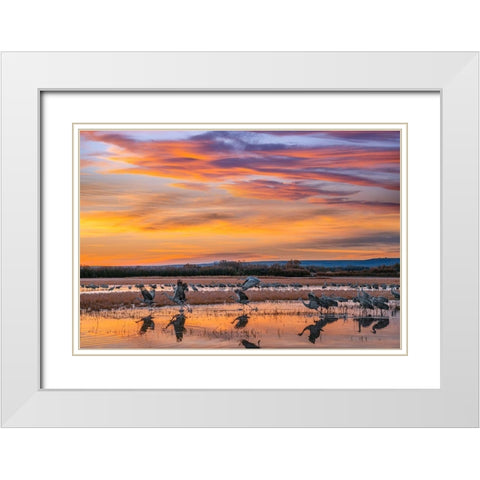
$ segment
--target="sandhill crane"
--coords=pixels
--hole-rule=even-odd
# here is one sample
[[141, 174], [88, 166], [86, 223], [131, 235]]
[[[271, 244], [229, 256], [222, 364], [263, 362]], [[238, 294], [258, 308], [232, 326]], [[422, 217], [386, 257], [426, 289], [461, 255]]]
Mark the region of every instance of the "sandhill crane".
[[179, 300], [184, 302], [186, 301], [186, 297], [185, 292], [188, 291], [188, 285], [185, 283], [180, 279], [178, 279], [174, 291], [174, 297], [178, 298]]
[[381, 298], [379, 297], [371, 297], [371, 299], [370, 299], [373, 306], [381, 310], [388, 310], [389, 308], [388, 303], [383, 302]]
[[309, 302], [307, 303], [301, 298], [298, 299], [303, 303], [303, 305], [306, 307], [310, 309], [317, 310], [321, 306], [319, 298], [315, 296], [311, 291], [310, 293], [308, 293]]
[[145, 287], [140, 287], [140, 292], [142, 293], [143, 299], [143, 303], [145, 303], [151, 306], [154, 302], [155, 294], [155, 289], [152, 288], [149, 292]]
[[319, 299], [320, 305], [328, 311], [329, 307], [334, 306], [338, 306], [338, 302], [332, 298], [322, 295]]
[[243, 291], [239, 289], [235, 289], [234, 292], [236, 295], [236, 302], [239, 303], [244, 306], [247, 306], [253, 310], [258, 310], [249, 305], [250, 301], [248, 297]]
[[385, 328], [386, 327], [389, 325], [389, 319], [387, 318], [386, 318], [379, 320], [377, 323], [372, 326], [372, 333], [375, 334], [376, 334], [376, 330]]
[[395, 288], [391, 288], [391, 292], [395, 299], [398, 300], [400, 299], [400, 292]]
[[255, 344], [246, 340], [247, 339], [242, 339], [239, 345], [243, 345], [246, 348], [254, 349], [258, 349], [261, 348], [260, 345], [260, 340], [258, 340], [258, 344]]
[[171, 325], [173, 325], [174, 330], [176, 337], [177, 342], [181, 342], [183, 339], [183, 335], [186, 330], [185, 325], [184, 327], [186, 318], [184, 314], [182, 313], [178, 313], [172, 317], [170, 321], [164, 329], [166, 329]]
[[364, 310], [369, 309], [373, 310], [374, 306], [372, 302], [372, 297], [361, 289], [357, 289], [358, 295], [353, 300], [359, 303], [363, 309]]
[[234, 327], [234, 328], [239, 329], [244, 327], [247, 325], [249, 318], [249, 317], [246, 313], [235, 318], [231, 323], [237, 322]]
[[257, 278], [253, 276], [249, 276], [243, 283], [241, 286], [242, 290], [245, 291], [260, 284], [260, 280]]
[[369, 310], [374, 310], [374, 306], [371, 301], [370, 298], [363, 297], [359, 297], [359, 302], [361, 306], [364, 310], [371, 309]]
[[369, 299], [371, 297], [370, 294], [369, 294], [362, 289], [364, 288], [357, 288], [357, 293], [358, 291], [357, 298], [365, 298]]
[[344, 297], [331, 297], [331, 298], [339, 303], [344, 303], [344, 305], [341, 305], [342, 310], [344, 315], [345, 313], [346, 315], [348, 308], [349, 307], [345, 304], [348, 302], [348, 299]]
[[[173, 302], [180, 306], [182, 308], [187, 304], [186, 301], [186, 297], [185, 292], [188, 291], [188, 285], [185, 283], [180, 279], [179, 279], [175, 287], [173, 297], [168, 295], [166, 292], [161, 292], [168, 298]], [[191, 308], [188, 309], [191, 310]]]
[[155, 328], [155, 324], [153, 321], [153, 314], [152, 316], [151, 314], [147, 316], [140, 319], [141, 320], [136, 321], [136, 323], [143, 322], [139, 332], [140, 334], [144, 334], [149, 329], [154, 330]]

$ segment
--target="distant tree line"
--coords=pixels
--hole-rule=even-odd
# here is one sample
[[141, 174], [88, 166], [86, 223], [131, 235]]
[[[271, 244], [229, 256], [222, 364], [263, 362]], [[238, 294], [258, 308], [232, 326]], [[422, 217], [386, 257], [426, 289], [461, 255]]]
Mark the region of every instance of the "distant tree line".
[[244, 262], [222, 260], [210, 265], [204, 265], [186, 264], [182, 266], [96, 266], [80, 265], [80, 278], [108, 278], [131, 277], [144, 277], [163, 276], [167, 277], [188, 276], [246, 276], [250, 275], [261, 276], [301, 277], [316, 276], [361, 276], [384, 277], [400, 277], [400, 264], [378, 266], [374, 267], [351, 266], [333, 267], [326, 267], [311, 265], [302, 266], [300, 260], [291, 260], [285, 263], [263, 264], [244, 263]]

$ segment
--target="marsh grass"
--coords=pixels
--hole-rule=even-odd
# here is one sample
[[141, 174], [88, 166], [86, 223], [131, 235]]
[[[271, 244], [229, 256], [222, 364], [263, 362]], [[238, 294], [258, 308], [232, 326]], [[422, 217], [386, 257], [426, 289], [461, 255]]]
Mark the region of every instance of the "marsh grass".
[[[364, 277], [346, 278], [340, 277], [326, 278], [289, 278], [267, 277], [262, 279], [262, 288], [253, 288], [246, 292], [251, 302], [280, 301], [293, 301], [299, 298], [307, 298], [308, 291], [313, 290], [317, 295], [340, 296], [351, 299], [357, 295], [356, 286], [366, 284], [370, 285], [399, 284], [399, 278], [381, 278], [375, 279]], [[91, 311], [107, 309], [128, 309], [137, 308], [143, 305], [139, 289], [133, 286], [131, 290], [125, 289], [126, 286], [142, 283], [146, 285], [153, 284], [158, 285], [155, 297], [155, 305], [159, 307], [174, 305], [163, 292], [172, 295], [174, 285], [171, 278], [152, 277], [147, 278], [107, 279], [82, 280], [80, 284], [92, 284], [99, 285], [106, 284], [123, 286], [122, 290], [115, 289], [111, 291], [103, 290], [89, 291], [81, 288], [80, 299], [80, 308], [84, 311]], [[229, 285], [240, 285], [242, 280], [237, 277], [195, 277], [182, 279], [189, 284], [204, 285], [194, 292], [191, 287], [187, 293], [187, 300], [190, 305], [231, 304], [235, 303], [234, 295], [235, 286], [219, 287], [218, 284]], [[369, 293], [374, 296], [382, 295], [393, 301], [393, 296], [389, 289], [370, 289]], [[295, 287], [291, 285], [299, 285], [302, 287]], [[332, 283], [338, 286], [331, 287]]]

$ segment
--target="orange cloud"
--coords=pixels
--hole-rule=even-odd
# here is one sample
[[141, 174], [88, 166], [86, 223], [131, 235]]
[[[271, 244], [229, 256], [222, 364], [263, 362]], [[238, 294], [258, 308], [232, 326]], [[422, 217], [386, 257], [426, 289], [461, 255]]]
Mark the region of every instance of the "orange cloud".
[[178, 263], [211, 261], [226, 258], [246, 260], [286, 259], [370, 258], [377, 256], [399, 256], [399, 208], [400, 167], [399, 146], [395, 147], [395, 135], [390, 132], [364, 134], [311, 132], [294, 132], [270, 133], [270, 144], [264, 140], [265, 132], [192, 132], [167, 132], [161, 140], [154, 132], [85, 131], [81, 133], [82, 145], [80, 203], [81, 262], [86, 264], [133, 265], [148, 263]]

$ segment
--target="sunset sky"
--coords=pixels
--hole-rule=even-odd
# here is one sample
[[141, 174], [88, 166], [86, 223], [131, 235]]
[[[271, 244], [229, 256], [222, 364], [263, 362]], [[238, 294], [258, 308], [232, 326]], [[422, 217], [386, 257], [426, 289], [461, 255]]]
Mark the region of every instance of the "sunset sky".
[[269, 260], [358, 259], [400, 256], [400, 133], [396, 131], [214, 131], [189, 130], [98, 130], [80, 132], [80, 244], [82, 265], [141, 265], [203, 263], [225, 259], [249, 261]]

